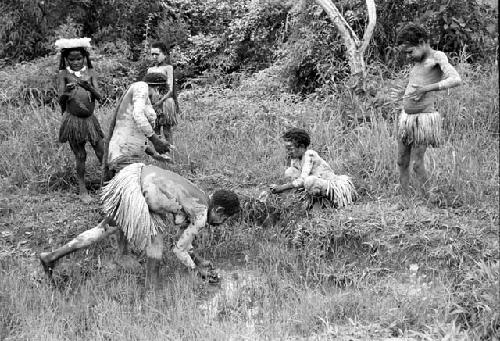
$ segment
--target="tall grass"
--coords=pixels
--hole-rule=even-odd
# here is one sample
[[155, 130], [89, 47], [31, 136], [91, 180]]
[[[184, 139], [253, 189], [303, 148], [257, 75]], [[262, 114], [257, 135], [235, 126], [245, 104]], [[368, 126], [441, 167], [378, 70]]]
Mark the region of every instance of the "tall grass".
[[[343, 210], [328, 210], [298, 214], [294, 207], [283, 209], [282, 221], [273, 227], [261, 227], [247, 217], [221, 228], [206, 229], [198, 238], [198, 246], [203, 255], [218, 259], [246, 256], [240, 267], [257, 273], [260, 280], [240, 287], [235, 296], [223, 296], [217, 305], [215, 318], [207, 316], [201, 306], [214, 293], [187, 276], [169, 254], [165, 262], [165, 286], [159, 291], [145, 290], [142, 277], [107, 268], [101, 264], [111, 251], [109, 243], [90, 249], [86, 262], [79, 262], [82, 253], [70, 257], [58, 274], [67, 280], [58, 292], [43, 282], [32, 281], [30, 272], [38, 266], [25, 258], [0, 257], [0, 313], [2, 317], [0, 339], [84, 339], [107, 340], [132, 339], [289, 339], [301, 337], [324, 339], [349, 336], [371, 339], [393, 336], [410, 336], [423, 339], [448, 339], [487, 338], [498, 334], [498, 239], [499, 161], [498, 70], [492, 66], [472, 66], [464, 64], [457, 67], [464, 80], [464, 86], [439, 95], [438, 108], [445, 118], [445, 142], [442, 148], [429, 150], [425, 158], [432, 185], [439, 196], [439, 208], [417, 204], [404, 211], [395, 211], [390, 207], [397, 202], [396, 121], [397, 106], [388, 109], [365, 105], [351, 106], [346, 92], [320, 99], [302, 99], [272, 90], [267, 94], [260, 79], [248, 79], [237, 89], [209, 88], [183, 92], [181, 96], [181, 120], [175, 131], [175, 164], [170, 167], [208, 190], [227, 186], [248, 197], [256, 196], [271, 183], [279, 182], [286, 165], [280, 136], [288, 127], [299, 126], [311, 131], [313, 148], [329, 162], [337, 173], [351, 175], [361, 196], [359, 203]], [[41, 197], [48, 204], [27, 208], [21, 197], [16, 213], [7, 222], [22, 238], [25, 226], [38, 226], [43, 218], [44, 227], [60, 231], [59, 220], [64, 217], [67, 239], [83, 229], [71, 221], [80, 221], [85, 213], [65, 209], [67, 199], [53, 197], [54, 190], [69, 191], [75, 190], [73, 157], [68, 146], [56, 142], [61, 114], [49, 106], [28, 106], [7, 102], [2, 107], [0, 122], [0, 173], [2, 184], [14, 191], [21, 188]], [[100, 176], [97, 160], [89, 147], [87, 181], [96, 183]], [[98, 109], [97, 116], [106, 132], [113, 109], [114, 102]], [[345, 118], [356, 114], [367, 119], [365, 123], [346, 122]], [[39, 250], [48, 248], [45, 240], [38, 239], [32, 247]], [[10, 243], [0, 240], [0, 248], [10, 251]], [[421, 267], [417, 274], [408, 271], [414, 263]], [[77, 262], [81, 265], [68, 268], [67, 263]], [[51, 235], [44, 228], [43, 237]]]
[[[284, 154], [280, 142], [280, 135], [287, 127], [298, 126], [307, 128], [312, 134], [312, 148], [317, 150], [330, 162], [337, 173], [349, 173], [373, 196], [383, 195], [397, 183], [395, 118], [384, 119], [380, 110], [372, 109], [369, 114], [372, 122], [355, 127], [346, 128], [342, 121], [343, 103], [334, 99], [322, 101], [299, 101], [291, 96], [282, 96], [280, 100], [269, 100], [264, 96], [250, 97], [247, 90], [241, 92], [225, 89], [214, 89], [202, 92], [184, 93], [181, 123], [176, 130], [176, 146], [182, 162], [203, 173], [220, 173], [227, 177], [254, 184], [267, 184], [278, 179], [282, 173]], [[445, 118], [445, 143], [442, 148], [429, 150], [426, 161], [434, 186], [455, 191], [468, 203], [480, 202], [486, 195], [497, 192], [498, 164], [498, 74], [495, 68], [463, 66], [460, 70], [465, 85], [440, 96], [438, 108]], [[38, 107], [3, 106], [2, 119], [3, 130], [0, 148], [0, 174], [21, 186], [37, 184], [43, 187], [53, 182], [55, 176], [62, 177], [73, 168], [73, 159], [68, 147], [57, 143], [57, 134], [61, 116], [58, 111], [46, 106]], [[113, 107], [107, 105], [96, 112], [105, 130]], [[93, 152], [89, 149], [90, 168], [96, 162]]]

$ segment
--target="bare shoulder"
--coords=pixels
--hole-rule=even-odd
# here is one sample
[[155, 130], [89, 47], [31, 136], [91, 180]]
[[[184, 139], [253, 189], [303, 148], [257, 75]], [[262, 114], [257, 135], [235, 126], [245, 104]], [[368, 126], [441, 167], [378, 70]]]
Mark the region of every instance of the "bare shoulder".
[[156, 66], [148, 68], [147, 73], [162, 73], [167, 74], [173, 70], [173, 67], [170, 65], [158, 65], [160, 66]]
[[432, 54], [432, 58], [435, 63], [440, 65], [449, 64], [448, 58], [444, 52], [436, 50], [434, 50]]
[[305, 155], [306, 157], [314, 159], [321, 159], [321, 158], [317, 152], [311, 149], [307, 150], [306, 149]]
[[148, 91], [148, 85], [146, 82], [142, 81], [138, 81], [132, 84], [131, 84], [129, 89], [133, 91]]
[[93, 67], [92, 69], [88, 69], [89, 75], [92, 78], [97, 78], [98, 74]]
[[68, 74], [68, 71], [64, 69], [63, 70], [59, 70], [57, 76], [59, 79], [66, 78]]

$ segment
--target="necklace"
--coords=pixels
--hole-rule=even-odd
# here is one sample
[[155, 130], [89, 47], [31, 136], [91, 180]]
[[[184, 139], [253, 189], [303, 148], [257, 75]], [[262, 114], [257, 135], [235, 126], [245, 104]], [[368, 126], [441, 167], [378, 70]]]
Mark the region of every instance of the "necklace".
[[67, 66], [66, 69], [69, 73], [74, 74], [76, 77], [80, 78], [82, 76], [82, 72], [85, 72], [87, 68], [88, 67], [84, 66], [79, 70], [75, 71], [70, 68], [70, 66]]

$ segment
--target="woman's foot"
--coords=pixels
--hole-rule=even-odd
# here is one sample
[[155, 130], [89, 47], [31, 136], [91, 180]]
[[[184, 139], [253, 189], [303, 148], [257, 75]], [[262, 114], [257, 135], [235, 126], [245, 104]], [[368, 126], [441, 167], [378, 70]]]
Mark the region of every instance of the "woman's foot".
[[41, 252], [38, 257], [43, 268], [46, 274], [50, 277], [52, 276], [53, 266], [54, 268], [54, 262], [52, 262], [47, 259], [49, 254], [51, 254], [48, 252]]
[[79, 194], [81, 195], [79, 196], [81, 201], [85, 204], [90, 204], [92, 201], [92, 197], [87, 193], [89, 192], [87, 192], [83, 194]]

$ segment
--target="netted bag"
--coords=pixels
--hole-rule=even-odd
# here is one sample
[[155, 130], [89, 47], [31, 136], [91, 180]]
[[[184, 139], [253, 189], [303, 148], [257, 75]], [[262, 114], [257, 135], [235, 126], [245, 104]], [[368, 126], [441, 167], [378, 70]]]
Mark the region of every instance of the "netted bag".
[[73, 115], [78, 117], [85, 118], [90, 116], [94, 113], [95, 102], [91, 100], [91, 94], [80, 86], [76, 86], [70, 93], [66, 103], [66, 111]]

